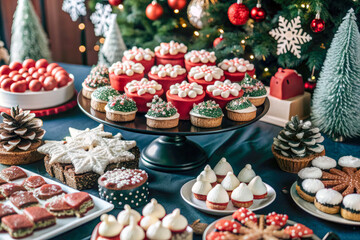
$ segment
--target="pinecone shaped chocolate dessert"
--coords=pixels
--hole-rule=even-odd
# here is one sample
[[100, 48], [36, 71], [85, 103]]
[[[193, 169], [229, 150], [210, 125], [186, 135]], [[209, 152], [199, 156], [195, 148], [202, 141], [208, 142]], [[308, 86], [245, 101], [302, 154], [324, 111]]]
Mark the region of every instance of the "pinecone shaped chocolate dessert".
[[37, 152], [37, 148], [42, 144], [42, 139], [46, 131], [41, 128], [43, 124], [42, 119], [35, 118], [35, 114], [28, 111], [24, 111], [18, 107], [11, 107], [11, 114], [4, 113], [0, 113], [3, 118], [3, 123], [0, 123], [0, 163], [7, 164], [24, 164], [33, 162], [41, 159], [42, 155]]
[[274, 138], [273, 146], [272, 147], [272, 151], [281, 169], [285, 171], [295, 173], [309, 164], [311, 160], [318, 156], [325, 154], [324, 146], [320, 144], [324, 139], [321, 135], [319, 128], [313, 127], [311, 122], [309, 121], [304, 122], [297, 117], [298, 116], [293, 116], [289, 122], [286, 125], [283, 130], [281, 130], [278, 136]]

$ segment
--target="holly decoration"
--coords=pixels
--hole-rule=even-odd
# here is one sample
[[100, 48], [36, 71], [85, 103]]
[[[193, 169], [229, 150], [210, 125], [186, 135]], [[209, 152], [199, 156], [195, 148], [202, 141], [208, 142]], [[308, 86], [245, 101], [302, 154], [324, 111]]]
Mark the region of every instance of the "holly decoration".
[[242, 3], [242, 0], [237, 0], [237, 3], [232, 4], [228, 9], [228, 16], [229, 20], [232, 24], [237, 26], [239, 25], [243, 25], [248, 21], [249, 17], [249, 10], [246, 5]]
[[162, 16], [163, 12], [163, 9], [161, 5], [154, 0], [148, 5], [145, 12], [147, 17], [151, 20], [153, 20], [153, 21], [158, 19]]
[[259, 0], [256, 6], [251, 9], [250, 13], [250, 17], [256, 22], [263, 22], [261, 21], [265, 20], [266, 16], [267, 15], [265, 10], [261, 5], [260, 0]]
[[216, 47], [222, 40], [223, 42], [224, 37], [223, 39], [223, 35], [220, 35], [220, 36], [216, 38], [213, 42], [213, 47]]
[[174, 10], [177, 9], [177, 10], [181, 10], [186, 6], [187, 2], [187, 0], [169, 0], [167, 1], [170, 8]]
[[325, 28], [325, 22], [324, 20], [320, 18], [320, 13], [318, 12], [315, 17], [315, 19], [313, 19], [310, 25], [311, 30], [315, 33], [317, 33], [322, 32]]
[[121, 4], [122, 4], [123, 0], [109, 0], [109, 4], [113, 6], [117, 6]]

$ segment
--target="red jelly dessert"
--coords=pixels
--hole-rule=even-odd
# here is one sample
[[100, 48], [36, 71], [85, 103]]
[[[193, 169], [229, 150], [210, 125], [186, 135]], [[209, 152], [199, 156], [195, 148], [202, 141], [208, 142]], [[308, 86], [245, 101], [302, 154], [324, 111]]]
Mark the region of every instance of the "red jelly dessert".
[[32, 176], [28, 178], [25, 180], [24, 181], [22, 185], [27, 189], [30, 190], [32, 190], [36, 188], [40, 187], [45, 184], [46, 184], [46, 182], [41, 176], [35, 175], [37, 176]]
[[246, 73], [250, 75], [252, 78], [255, 73], [255, 70], [254, 65], [249, 62], [249, 61], [245, 60], [242, 58], [235, 58], [230, 60], [226, 59], [221, 62], [218, 66], [223, 70], [224, 70], [225, 78], [228, 79], [233, 82], [238, 82], [242, 81]]
[[38, 204], [38, 200], [34, 197], [32, 192], [22, 191], [17, 191], [10, 196], [10, 202], [19, 209], [25, 208], [30, 206]]
[[221, 109], [225, 107], [227, 103], [234, 99], [239, 98], [244, 94], [244, 93], [240, 85], [236, 83], [232, 83], [229, 79], [224, 81], [225, 82], [217, 81], [212, 85], [207, 86], [206, 91], [207, 94], [209, 98], [213, 100], [220, 105]]
[[214, 66], [216, 63], [216, 59], [215, 52], [209, 52], [205, 50], [193, 50], [185, 54], [184, 59], [185, 57], [185, 67], [188, 72], [194, 67], [199, 66], [205, 65], [210, 66]]
[[195, 82], [202, 86], [205, 90], [208, 85], [211, 85], [215, 83], [215, 81], [219, 81], [224, 82], [225, 78], [223, 70], [215, 66], [211, 66], [203, 65], [201, 66], [197, 66], [192, 68], [189, 72], [187, 77], [190, 83]]
[[182, 81], [186, 80], [186, 70], [182, 67], [180, 65], [176, 65], [166, 64], [167, 65], [162, 65], [154, 66], [151, 68], [151, 72], [149, 72], [148, 76], [150, 80], [154, 80], [161, 84], [164, 91], [165, 94], [167, 92], [166, 91], [170, 89], [170, 86], [177, 83], [181, 83]]
[[133, 48], [124, 52], [124, 56], [122, 60], [123, 61], [133, 61], [133, 62], [142, 64], [144, 66], [145, 70], [144, 71], [146, 75], [150, 70], [151, 68], [155, 63], [155, 55], [153, 51], [148, 48], [145, 49], [134, 46]]
[[40, 199], [48, 199], [50, 198], [64, 193], [64, 192], [60, 186], [55, 184], [46, 184], [42, 186], [34, 192], [36, 196]]
[[27, 218], [26, 216], [19, 214], [16, 214], [8, 216], [2, 218], [2, 227], [8, 232], [11, 237], [16, 239], [23, 238], [32, 234], [33, 232], [34, 227], [34, 223]]
[[94, 204], [92, 199], [88, 193], [84, 192], [75, 192], [77, 193], [72, 193], [64, 195], [64, 199], [67, 204], [75, 210], [75, 214], [79, 217], [83, 216], [85, 214], [94, 207]]
[[154, 80], [150, 81], [148, 79], [144, 78], [140, 81], [134, 80], [127, 84], [125, 88], [125, 92], [127, 96], [133, 99], [136, 103], [137, 109], [138, 107], [138, 112], [147, 112], [149, 108], [147, 104], [151, 102], [154, 96], [156, 95], [160, 96], [163, 95], [164, 91], [162, 88], [162, 86], [155, 81]]
[[35, 206], [36, 207], [29, 207], [24, 210], [24, 212], [25, 216], [29, 218], [35, 225], [35, 230], [46, 228], [56, 224], [56, 217], [49, 212], [44, 208]]
[[8, 181], [10, 181], [22, 178], [26, 178], [27, 176], [27, 174], [20, 168], [16, 166], [11, 166], [11, 167], [3, 169], [1, 172], [3, 177]]
[[52, 214], [58, 218], [63, 218], [75, 216], [75, 212], [73, 208], [65, 202], [64, 198], [62, 196], [58, 196], [60, 197], [57, 197], [50, 202], [46, 203], [45, 206]]
[[18, 191], [26, 191], [26, 189], [22, 186], [18, 184], [14, 183], [6, 183], [8, 184], [1, 185], [0, 188], [1, 193], [6, 197], [8, 197], [14, 193]]
[[124, 92], [124, 87], [125, 87], [127, 83], [131, 82], [133, 80], [141, 80], [144, 76], [144, 66], [139, 63], [137, 63], [130, 61], [126, 61], [124, 62], [117, 62], [112, 65], [109, 69], [109, 75], [111, 86], [116, 90]]
[[168, 64], [175, 65], [179, 65], [183, 67], [185, 66], [184, 60], [184, 56], [187, 51], [187, 47], [182, 43], [180, 43], [173, 41], [168, 42], [170, 43], [160, 43], [160, 46], [155, 47], [156, 63], [157, 65], [164, 64], [162, 65]]
[[177, 83], [169, 88], [171, 89], [166, 92], [167, 101], [170, 102], [177, 108], [180, 115], [180, 120], [188, 120], [190, 117], [189, 113], [193, 107], [193, 104], [197, 104], [203, 101], [205, 97], [205, 93], [202, 86], [196, 83], [189, 83], [184, 80], [181, 84]]

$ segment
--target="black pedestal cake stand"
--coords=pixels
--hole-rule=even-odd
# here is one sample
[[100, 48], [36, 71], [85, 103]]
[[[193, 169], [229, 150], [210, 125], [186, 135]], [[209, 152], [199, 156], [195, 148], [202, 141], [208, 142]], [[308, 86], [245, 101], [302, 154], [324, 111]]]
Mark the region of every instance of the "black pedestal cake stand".
[[84, 98], [81, 91], [78, 96], [78, 104], [81, 110], [88, 116], [96, 121], [115, 128], [122, 129], [127, 131], [145, 134], [161, 135], [152, 142], [146, 148], [142, 150], [141, 156], [141, 160], [144, 165], [149, 168], [161, 171], [183, 171], [196, 168], [204, 164], [207, 160], [207, 156], [204, 150], [197, 144], [185, 137], [188, 136], [214, 134], [238, 129], [254, 123], [266, 114], [269, 109], [270, 104], [267, 98], [264, 104], [257, 108], [256, 118], [247, 122], [236, 122], [229, 120], [225, 115], [221, 126], [217, 128], [199, 128], [194, 126], [188, 121], [180, 121], [178, 127], [167, 129], [155, 129], [151, 128], [146, 125], [146, 117], [141, 113], [137, 113], [135, 120], [130, 122], [121, 123], [112, 121], [107, 119], [105, 113], [98, 112], [91, 108], [89, 99]]

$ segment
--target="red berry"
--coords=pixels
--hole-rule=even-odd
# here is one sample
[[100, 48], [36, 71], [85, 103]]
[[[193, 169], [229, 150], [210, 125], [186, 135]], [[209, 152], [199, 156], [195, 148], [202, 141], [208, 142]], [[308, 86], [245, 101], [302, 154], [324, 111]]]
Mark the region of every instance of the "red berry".
[[62, 75], [68, 76], [68, 73], [64, 70], [60, 70], [59, 72], [58, 70], [54, 76], [56, 78], [60, 77]]
[[24, 59], [23, 66], [24, 67], [28, 69], [33, 68], [31, 67], [35, 67], [35, 62], [36, 64], [35, 60], [31, 59], [26, 59], [25, 61]]
[[52, 77], [46, 77], [43, 83], [43, 86], [46, 91], [49, 91], [54, 89], [57, 85], [57, 84], [56, 80]]
[[13, 82], [14, 84], [14, 81], [12, 79], [8, 78], [6, 79], [4, 79], [1, 83], [1, 88], [6, 91], [10, 91], [10, 87]]
[[18, 71], [13, 71], [9, 73], [9, 77], [11, 78], [18, 74]]
[[26, 81], [18, 81], [20, 82], [16, 82], [12, 84], [11, 83], [10, 90], [12, 92], [25, 92], [26, 90]]
[[12, 78], [16, 83], [16, 81], [20, 81], [25, 79], [22, 75], [18, 74], [12, 77]]
[[8, 67], [10, 66], [4, 65], [0, 67], [0, 75], [2, 75], [9, 74], [11, 71], [12, 70]]
[[40, 76], [41, 75], [37, 72], [34, 72], [32, 75], [33, 78], [38, 79]]
[[51, 71], [55, 68], [60, 66], [56, 63], [52, 63], [48, 65], [46, 69], [47, 71], [47, 72], [51, 73]]
[[57, 83], [57, 87], [60, 88], [67, 85], [68, 81], [68, 77], [64, 75], [59, 76], [61, 77], [56, 78]]
[[29, 76], [30, 74], [26, 72], [21, 75], [25, 78]]
[[12, 62], [9, 66], [11, 70], [17, 70], [17, 71], [21, 69], [22, 68], [22, 64], [18, 62]]
[[35, 79], [31, 76], [28, 76], [28, 78], [27, 76], [25, 80], [28, 82], [32, 81], [33, 80]]
[[42, 83], [44, 82], [46, 77], [42, 75], [37, 79]]
[[7, 75], [2, 75], [0, 78], [0, 82], [5, 79], [10, 77]]
[[24, 74], [22, 73], [28, 72], [28, 69], [23, 67], [24, 68], [22, 68], [17, 72], [20, 74]]
[[48, 65], [48, 61], [45, 59], [41, 59], [37, 61], [36, 62], [35, 66], [37, 69], [42, 68], [46, 68]]
[[45, 72], [46, 74], [46, 68], [40, 68], [36, 71], [40, 74], [43, 75]]
[[51, 71], [51, 75], [55, 76], [56, 73], [61, 70], [65, 70], [61, 67], [57, 67], [55, 68]]
[[36, 92], [41, 90], [42, 89], [42, 85], [40, 81], [36, 80], [31, 80], [29, 84], [29, 88], [31, 92], [32, 91]]
[[28, 69], [29, 74], [32, 74], [36, 72], [38, 70], [34, 67], [32, 67]]

